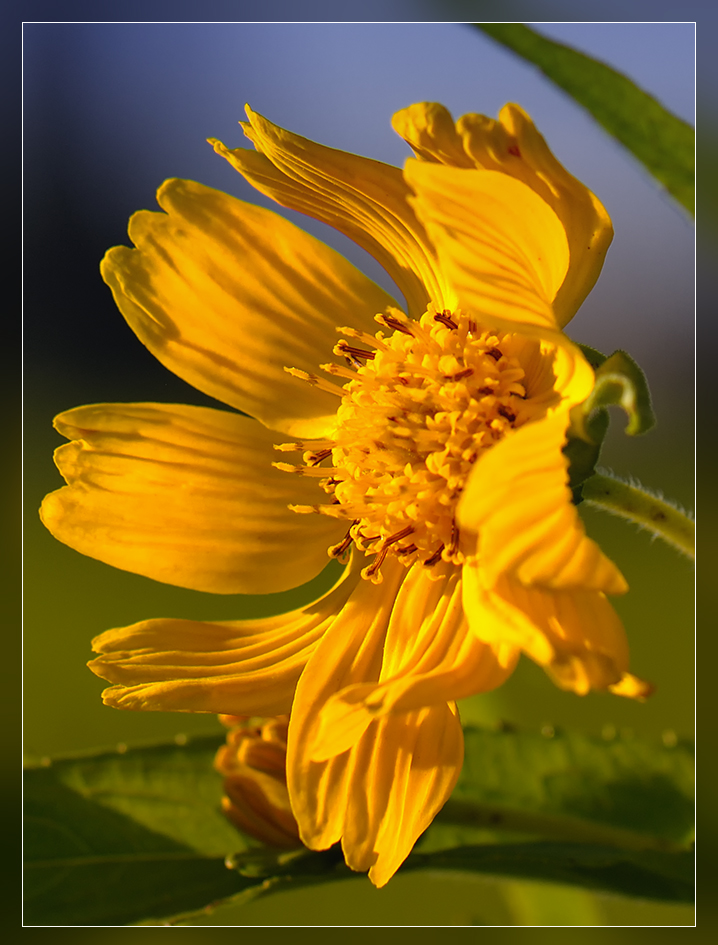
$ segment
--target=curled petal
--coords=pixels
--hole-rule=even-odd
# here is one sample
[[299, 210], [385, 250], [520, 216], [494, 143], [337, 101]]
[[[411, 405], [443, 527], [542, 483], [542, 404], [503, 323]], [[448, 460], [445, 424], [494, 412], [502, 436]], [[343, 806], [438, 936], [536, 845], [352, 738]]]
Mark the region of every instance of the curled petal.
[[481, 570], [476, 564], [465, 567], [464, 604], [472, 630], [483, 642], [494, 643], [500, 640], [522, 648], [531, 658], [544, 667], [558, 686], [582, 695], [593, 689], [607, 689], [617, 694], [642, 699], [650, 693], [652, 687], [628, 673], [628, 648], [622, 622], [602, 592], [577, 589], [555, 590], [525, 586], [513, 578], [504, 576], [490, 589], [482, 580]]
[[387, 294], [333, 250], [274, 213], [190, 181], [167, 180], [156, 194], [163, 213], [140, 211], [130, 220], [129, 235], [137, 249], [119, 246], [109, 250], [100, 268], [124, 317], [141, 340], [165, 366], [202, 391], [260, 420], [268, 427], [299, 436], [322, 435], [330, 425], [338, 405], [335, 397], [286, 374], [285, 367], [311, 372], [330, 355], [337, 338], [336, 326], [348, 325], [361, 330], [374, 330], [374, 315], [395, 303]]
[[248, 123], [243, 124], [245, 134], [251, 139], [259, 154], [243, 149], [230, 150], [216, 140], [210, 142], [252, 185], [284, 206], [303, 212], [343, 232], [371, 254], [386, 270], [404, 295], [411, 315], [418, 319], [430, 301], [451, 307], [453, 300], [423, 227], [413, 214], [406, 199], [409, 193], [400, 169], [380, 162], [321, 145], [276, 126], [247, 106]]
[[56, 462], [68, 485], [46, 497], [41, 508], [42, 520], [55, 537], [84, 554], [111, 565], [164, 582], [213, 593], [266, 593], [298, 586], [315, 576], [327, 563], [326, 549], [342, 535], [342, 524], [325, 516], [299, 516], [287, 509], [290, 503], [315, 502], [317, 483], [273, 469], [275, 435], [250, 418], [208, 408], [153, 404], [104, 404], [70, 410], [56, 418], [56, 429], [74, 441], [56, 450]]
[[457, 510], [459, 527], [478, 536], [478, 554], [485, 580], [490, 587], [504, 574], [513, 575], [522, 584], [556, 589], [569, 588], [601, 591], [613, 594], [623, 593], [628, 589], [625, 580], [616, 567], [587, 535], [568, 488], [567, 459], [562, 452], [568, 420], [567, 411], [559, 411], [540, 420], [528, 423], [486, 452], [476, 464], [468, 480]]
[[148, 620], [130, 626], [107, 631], [93, 640], [93, 650], [100, 655], [88, 664], [95, 674], [116, 684], [103, 693], [104, 702], [117, 708], [137, 710], [209, 712], [230, 715], [265, 716], [285, 714], [290, 710], [297, 681], [316, 645], [356, 587], [362, 562], [354, 560], [334, 587], [319, 600], [287, 614], [244, 621], [212, 622], [165, 619]]

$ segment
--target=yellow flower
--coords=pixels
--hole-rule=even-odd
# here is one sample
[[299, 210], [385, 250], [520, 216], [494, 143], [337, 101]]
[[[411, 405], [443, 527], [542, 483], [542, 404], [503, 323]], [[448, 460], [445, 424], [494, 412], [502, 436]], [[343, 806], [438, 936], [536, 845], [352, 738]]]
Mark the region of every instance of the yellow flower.
[[[288, 793], [304, 844], [321, 850], [341, 839], [348, 864], [383, 886], [450, 794], [462, 762], [463, 738], [454, 700], [498, 686], [510, 673], [521, 650], [545, 667], [560, 687], [582, 694], [594, 687], [641, 698], [648, 688], [629, 673], [624, 629], [605, 596], [628, 589], [619, 571], [585, 533], [568, 489], [564, 447], [570, 409], [588, 397], [594, 372], [562, 330], [598, 277], [613, 229], [600, 202], [556, 161], [525, 112], [508, 104], [497, 122], [476, 114], [454, 121], [444, 107], [424, 102], [396, 114], [393, 126], [416, 151], [403, 170], [327, 148], [285, 131], [250, 110], [244, 129], [257, 151], [213, 146], [259, 190], [344, 232], [381, 262], [405, 298], [408, 312], [335, 252], [273, 213], [188, 181], [168, 180], [157, 193], [162, 212], [134, 214], [128, 232], [137, 249], [117, 247], [108, 252], [101, 270], [130, 326], [162, 363], [201, 390], [250, 416], [196, 407], [147, 404], [85, 406], [58, 416], [56, 428], [73, 441], [58, 450], [57, 463], [69, 485], [46, 498], [42, 518], [58, 539], [109, 564], [177, 585], [220, 593], [263, 593], [297, 586], [317, 574], [330, 555], [350, 560], [338, 583], [319, 600], [288, 615], [236, 622], [153, 620], [106, 632], [96, 639], [93, 671], [115, 684], [103, 693], [106, 703], [121, 708], [270, 716], [291, 713], [287, 753]], [[295, 463], [278, 462], [277, 450], [302, 453]]]

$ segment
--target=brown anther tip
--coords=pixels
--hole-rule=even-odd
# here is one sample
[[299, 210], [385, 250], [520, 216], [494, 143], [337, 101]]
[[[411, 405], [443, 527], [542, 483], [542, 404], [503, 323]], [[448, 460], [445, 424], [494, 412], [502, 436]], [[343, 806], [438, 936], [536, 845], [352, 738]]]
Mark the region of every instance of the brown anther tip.
[[413, 525], [409, 525], [384, 539], [382, 545], [382, 550], [387, 548], [394, 543], [407, 537], [414, 532], [415, 529]]
[[435, 565], [441, 558], [445, 545], [442, 543], [436, 551], [427, 559], [423, 561], [424, 566], [431, 567]]
[[375, 320], [391, 329], [408, 335], [413, 336], [413, 332], [405, 323], [401, 321], [395, 316], [380, 313], [375, 316]]
[[355, 347], [350, 345], [345, 341], [339, 341], [334, 347], [333, 352], [348, 359], [355, 360], [374, 360], [376, 353], [372, 351]]
[[342, 541], [332, 546], [328, 550], [328, 555], [333, 558], [340, 558], [349, 548], [353, 541], [350, 531], [347, 532]]
[[449, 310], [444, 310], [443, 312], [434, 316], [434, 320], [442, 324], [446, 327], [453, 330], [458, 328], [458, 324], [451, 318]]
[[317, 465], [333, 454], [331, 449], [318, 450], [316, 453], [307, 453], [304, 458], [306, 463], [313, 466]]
[[447, 375], [443, 378], [448, 381], [457, 381], [466, 378], [474, 373], [473, 368], [469, 367], [453, 375]]
[[502, 352], [498, 348], [492, 347], [486, 351], [487, 356], [492, 358], [497, 361], [502, 357]]

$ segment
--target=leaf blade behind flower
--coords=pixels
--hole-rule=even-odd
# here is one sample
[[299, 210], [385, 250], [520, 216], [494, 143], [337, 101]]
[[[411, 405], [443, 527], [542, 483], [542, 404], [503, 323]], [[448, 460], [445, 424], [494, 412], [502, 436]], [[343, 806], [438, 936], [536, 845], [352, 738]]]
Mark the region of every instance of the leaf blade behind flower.
[[[269, 893], [359, 876], [343, 865], [340, 851], [283, 853], [257, 846], [226, 823], [219, 809], [221, 780], [211, 767], [221, 737], [191, 739], [186, 745], [162, 745], [62, 759], [26, 772], [27, 925], [182, 924], [224, 902], [245, 902]], [[466, 728], [466, 763], [454, 797], [462, 802], [523, 815], [523, 837], [509, 836], [517, 821], [508, 819], [504, 831], [485, 832], [477, 844], [475, 824], [435, 822], [401, 870], [445, 869], [556, 882], [673, 902], [689, 902], [693, 861], [689, 852], [665, 852], [660, 845], [683, 845], [688, 839], [692, 762], [688, 746], [679, 742], [671, 747], [636, 739], [605, 740], [579, 735], [544, 735]], [[592, 843], [548, 842], [539, 828], [552, 818], [566, 827], [579, 822], [595, 830]], [[598, 844], [601, 838], [621, 839], [623, 828], [658, 842], [658, 849], [622, 849]], [[224, 866], [229, 853], [232, 870]]]
[[219, 808], [222, 784], [211, 763], [222, 738], [195, 739], [185, 748], [173, 744], [130, 750], [125, 753], [107, 752], [59, 760], [48, 767], [30, 768], [25, 777], [25, 922], [32, 925], [123, 924], [151, 915], [160, 917], [226, 897], [252, 884], [224, 867], [224, 853], [250, 844], [224, 820]]
[[[688, 848], [693, 838], [693, 754], [691, 745], [670, 735], [665, 742], [633, 737], [608, 728], [604, 737], [557, 731], [547, 726], [542, 733], [471, 727], [465, 729], [465, 762], [453, 795], [423, 839], [425, 849], [472, 842], [471, 830], [479, 827], [562, 840], [572, 837], [591, 844], [653, 850]], [[473, 822], [465, 810], [473, 805], [477, 815]], [[444, 829], [444, 824], [455, 824], [452, 834]]]

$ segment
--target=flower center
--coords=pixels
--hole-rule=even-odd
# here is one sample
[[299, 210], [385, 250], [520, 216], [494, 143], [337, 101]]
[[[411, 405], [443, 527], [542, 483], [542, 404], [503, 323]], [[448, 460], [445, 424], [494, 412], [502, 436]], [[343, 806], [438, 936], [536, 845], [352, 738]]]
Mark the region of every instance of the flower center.
[[527, 400], [525, 372], [517, 357], [516, 336], [482, 330], [471, 317], [459, 311], [437, 311], [432, 305], [417, 323], [396, 310], [375, 318], [392, 332], [387, 337], [380, 331], [373, 336], [349, 328], [338, 329], [362, 347], [341, 340], [333, 352], [345, 358], [348, 366], [321, 365], [323, 371], [346, 380], [342, 387], [292, 368], [289, 372], [342, 397], [335, 428], [327, 440], [277, 445], [279, 450], [302, 450], [305, 466], [275, 463], [280, 469], [321, 478], [319, 484], [332, 499], [326, 504], [290, 507], [296, 512], [316, 512], [349, 520], [346, 538], [328, 550], [332, 557], [342, 557], [352, 544], [374, 558], [361, 574], [376, 583], [381, 581], [380, 567], [388, 555], [396, 555], [406, 566], [420, 560], [429, 568], [441, 560], [459, 565], [465, 561], [455, 517], [456, 506], [473, 464], [483, 452], [535, 414], [537, 404]]

